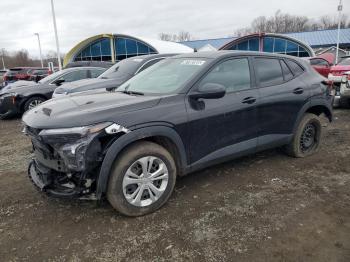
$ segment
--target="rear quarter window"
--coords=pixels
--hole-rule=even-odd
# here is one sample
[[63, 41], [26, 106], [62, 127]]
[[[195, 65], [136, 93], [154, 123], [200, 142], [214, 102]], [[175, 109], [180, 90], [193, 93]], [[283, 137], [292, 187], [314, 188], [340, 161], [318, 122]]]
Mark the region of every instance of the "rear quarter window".
[[294, 76], [298, 76], [302, 74], [304, 71], [304, 70], [299, 64], [292, 60], [288, 59], [286, 60], [288, 65], [292, 72], [293, 72]]

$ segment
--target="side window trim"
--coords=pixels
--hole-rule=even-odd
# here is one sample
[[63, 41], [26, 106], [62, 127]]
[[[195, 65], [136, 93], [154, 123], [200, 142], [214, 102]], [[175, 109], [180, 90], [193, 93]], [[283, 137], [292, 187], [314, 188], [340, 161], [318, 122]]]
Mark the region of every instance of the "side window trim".
[[[282, 70], [282, 75], [283, 73], [284, 82], [282, 83], [284, 83], [288, 82], [292, 80], [296, 77], [293, 72], [288, 65], [284, 60], [285, 59], [279, 59]], [[284, 71], [282, 65], [282, 61], [289, 70], [293, 77], [290, 79], [286, 80], [285, 72]]]

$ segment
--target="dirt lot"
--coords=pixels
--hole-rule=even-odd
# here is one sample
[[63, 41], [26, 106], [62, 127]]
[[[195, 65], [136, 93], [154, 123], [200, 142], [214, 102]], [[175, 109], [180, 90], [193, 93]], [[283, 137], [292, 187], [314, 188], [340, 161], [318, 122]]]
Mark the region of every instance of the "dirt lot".
[[345, 261], [350, 261], [350, 111], [336, 110], [334, 123], [325, 128], [323, 143], [319, 153], [306, 159], [294, 159], [286, 156], [278, 150], [267, 151], [253, 156], [243, 158], [196, 173], [178, 180], [175, 192], [166, 206], [154, 214], [138, 218], [127, 218], [119, 215], [107, 203], [97, 206], [92, 202], [58, 200], [49, 198], [38, 193], [32, 186], [26, 176], [26, 167], [29, 157], [30, 142], [20, 132], [20, 120], [0, 121], [0, 261], [7, 261], [152, 261]]

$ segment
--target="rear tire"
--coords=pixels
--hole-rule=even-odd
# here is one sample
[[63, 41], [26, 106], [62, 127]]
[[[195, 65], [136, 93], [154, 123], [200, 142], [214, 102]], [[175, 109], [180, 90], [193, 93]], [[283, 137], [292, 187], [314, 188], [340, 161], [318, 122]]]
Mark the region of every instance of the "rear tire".
[[109, 179], [107, 193], [107, 199], [114, 208], [121, 213], [127, 216], [142, 216], [154, 212], [166, 203], [173, 191], [175, 185], [177, 172], [175, 162], [171, 154], [166, 149], [159, 145], [148, 141], [144, 141], [135, 143], [122, 152], [120, 156], [116, 159]]
[[25, 112], [35, 107], [45, 101], [46, 101], [45, 99], [41, 97], [35, 96], [36, 97], [32, 97], [28, 99], [24, 105], [24, 112]]
[[320, 120], [318, 116], [310, 113], [306, 113], [300, 122], [291, 142], [285, 148], [287, 154], [293, 157], [302, 158], [316, 153], [319, 147], [321, 136], [322, 130], [322, 126]]

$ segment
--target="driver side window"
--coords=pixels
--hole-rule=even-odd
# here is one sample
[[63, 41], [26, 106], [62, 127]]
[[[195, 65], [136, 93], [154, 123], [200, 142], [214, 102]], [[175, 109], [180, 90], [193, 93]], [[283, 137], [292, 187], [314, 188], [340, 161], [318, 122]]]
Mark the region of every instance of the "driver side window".
[[201, 81], [200, 86], [201, 86], [207, 83], [213, 83], [222, 85], [226, 87], [226, 92], [228, 93], [243, 90], [249, 89], [251, 86], [249, 63], [247, 58], [237, 58], [235, 59], [227, 60], [216, 65]]
[[87, 78], [87, 70], [78, 70], [66, 74], [59, 78], [58, 80], [64, 80], [64, 82], [71, 82]]

